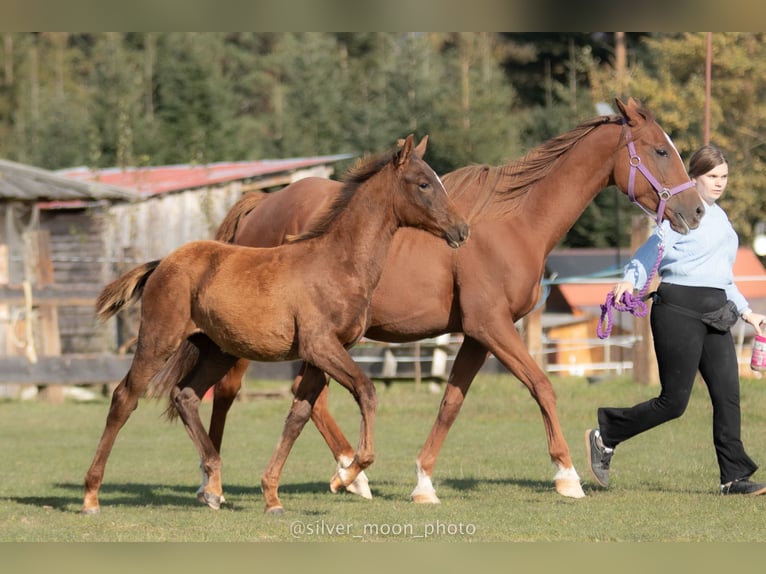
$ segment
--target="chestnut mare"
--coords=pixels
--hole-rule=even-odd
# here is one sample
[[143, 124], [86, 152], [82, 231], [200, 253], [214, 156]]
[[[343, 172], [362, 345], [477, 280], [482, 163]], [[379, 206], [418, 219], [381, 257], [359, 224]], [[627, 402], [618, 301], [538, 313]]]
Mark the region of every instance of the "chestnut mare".
[[[354, 461], [358, 473], [374, 461], [373, 430], [377, 399], [373, 384], [346, 351], [362, 336], [368, 323], [369, 303], [397, 228], [413, 225], [445, 240], [452, 249], [458, 247], [468, 237], [468, 227], [433, 170], [422, 159], [427, 137], [416, 148], [410, 135], [398, 152], [364, 160], [352, 170], [330, 209], [304, 234], [288, 244], [272, 249], [260, 249], [202, 240], [184, 245], [163, 259], [141, 265], [108, 285], [98, 297], [97, 308], [101, 318], [108, 318], [129, 303], [140, 298], [142, 306], [136, 353], [130, 369], [114, 392], [105, 427], [92, 464], [86, 475], [83, 513], [96, 513], [99, 509], [98, 495], [107, 460], [117, 435], [150, 382], [157, 375], [182, 342], [188, 340], [204, 348], [213, 344], [232, 356], [262, 361], [302, 360], [319, 368], [351, 391], [361, 411], [361, 435]], [[312, 405], [322, 388], [299, 384], [274, 459], [283, 460], [309, 417]], [[197, 415], [199, 400], [192, 389], [181, 386], [171, 389], [172, 402], [192, 437], [207, 436], [203, 427], [185, 414], [190, 411]], [[268, 511], [280, 511], [277, 487], [281, 465], [269, 465], [264, 485]], [[226, 371], [207, 371], [208, 375], [218, 378]], [[211, 488], [220, 493], [221, 485], [212, 483]], [[221, 468], [204, 468], [210, 475]]]
[[[683, 233], [697, 226], [705, 210], [669, 137], [645, 108], [632, 98], [626, 103], [616, 100], [621, 115], [596, 118], [533, 149], [523, 159], [500, 167], [476, 166], [462, 168], [446, 176], [443, 181], [457, 207], [471, 225], [471, 239], [457, 252], [443, 248], [435, 238], [412, 229], [401, 229], [395, 237], [379, 283], [373, 295], [370, 321], [365, 336], [384, 342], [406, 342], [453, 332], [464, 334], [435, 423], [417, 459], [417, 485], [411, 496], [415, 502], [439, 502], [431, 478], [436, 459], [474, 378], [490, 352], [526, 386], [541, 410], [550, 457], [556, 468], [555, 487], [561, 495], [577, 498], [585, 496], [559, 423], [555, 395], [551, 383], [529, 353], [514, 324], [536, 305], [546, 257], [600, 190], [613, 183], [642, 207], [669, 219], [673, 228]], [[313, 178], [296, 182], [273, 194], [248, 194], [232, 208], [218, 231], [218, 239], [244, 245], [275, 246], [304, 228], [314, 212], [333, 200], [342, 188], [338, 182]], [[233, 357], [210, 345], [198, 361], [195, 347], [185, 344], [175, 358], [186, 367], [183, 385], [192, 386], [200, 397], [216, 383], [209, 437], [219, 454], [227, 412], [239, 390], [249, 361]], [[339, 469], [331, 481], [331, 491], [342, 487], [366, 497], [371, 497], [364, 472], [355, 477], [347, 469], [355, 453], [327, 409], [324, 389], [310, 415], [335, 456]], [[306, 364], [295, 385], [319, 378], [310, 384], [325, 387], [325, 376]], [[207, 476], [204, 469], [212, 466], [203, 458], [203, 484], [198, 493], [204, 503], [208, 480], [220, 483], [220, 476]], [[182, 379], [177, 373], [169, 378], [168, 384]], [[226, 373], [219, 381], [217, 373]]]

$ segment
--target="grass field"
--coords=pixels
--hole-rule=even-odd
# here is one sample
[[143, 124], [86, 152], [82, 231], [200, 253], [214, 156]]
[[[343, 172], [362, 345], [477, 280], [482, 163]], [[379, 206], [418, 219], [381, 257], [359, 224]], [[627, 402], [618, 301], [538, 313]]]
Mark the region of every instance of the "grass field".
[[[718, 494], [718, 473], [711, 437], [711, 408], [704, 385], [697, 383], [685, 416], [621, 445], [612, 462], [612, 487], [607, 491], [596, 489], [585, 468], [583, 431], [594, 424], [598, 405], [631, 405], [658, 392], [621, 379], [592, 385], [580, 378], [556, 380], [560, 418], [588, 497], [580, 500], [566, 499], [555, 493], [539, 410], [524, 388], [511, 376], [479, 376], [439, 457], [434, 479], [441, 505], [414, 505], [408, 500], [415, 483], [414, 460], [434, 420], [441, 395], [404, 383], [387, 388], [380, 385], [375, 464], [368, 470], [374, 497], [370, 502], [348, 494], [330, 494], [327, 483], [334, 470], [334, 460], [311, 424], [296, 444], [283, 474], [280, 495], [286, 511], [282, 516], [264, 516], [259, 478], [280, 433], [289, 402], [288, 398], [237, 402], [231, 413], [223, 450], [226, 505], [217, 513], [199, 504], [194, 495], [199, 479], [196, 453], [181, 425], [161, 419], [164, 404], [143, 400], [120, 435], [108, 465], [101, 495], [102, 513], [96, 516], [80, 516], [82, 482], [104, 424], [109, 400], [84, 403], [0, 402], [0, 454], [5, 476], [0, 485], [0, 541], [63, 542], [181, 541], [186, 542], [306, 541], [311, 542], [400, 541], [436, 542], [545, 541], [700, 541], [733, 542], [766, 540], [766, 497], [723, 497]], [[742, 380], [743, 440], [751, 458], [766, 463], [766, 382]], [[347, 393], [334, 384], [330, 405], [349, 436], [356, 442], [359, 420], [355, 404]], [[753, 477], [766, 482], [766, 470]], [[252, 382], [250, 389], [268, 384]], [[205, 402], [205, 419], [211, 406]]]

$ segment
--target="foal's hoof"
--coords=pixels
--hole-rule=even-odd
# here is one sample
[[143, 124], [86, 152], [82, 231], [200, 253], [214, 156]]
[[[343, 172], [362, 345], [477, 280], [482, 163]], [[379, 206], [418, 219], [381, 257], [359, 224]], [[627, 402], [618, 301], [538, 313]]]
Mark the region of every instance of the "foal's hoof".
[[211, 493], [202, 491], [198, 491], [197, 496], [198, 500], [202, 503], [215, 510], [219, 510], [222, 503], [225, 502], [223, 495], [218, 496]]
[[346, 491], [366, 499], [372, 499], [372, 494], [369, 485], [368, 479], [364, 471], [361, 471], [354, 480], [346, 487]]
[[417, 493], [413, 492], [411, 495], [412, 502], [420, 504], [439, 504], [440, 500], [434, 492], [425, 492]]
[[337, 493], [341, 489], [345, 487], [341, 474], [342, 470], [340, 470], [334, 474], [330, 481], [330, 489], [332, 493]]
[[282, 506], [275, 506], [273, 507], [266, 507], [264, 511], [265, 514], [274, 515], [282, 515], [284, 514], [284, 510]]
[[555, 479], [555, 485], [556, 491], [563, 496], [578, 499], [586, 496], [583, 490], [579, 479]]
[[83, 515], [96, 515], [100, 513], [100, 507], [96, 506], [97, 507], [83, 508], [81, 509], [80, 514]]
[[341, 473], [342, 469], [332, 477], [330, 484], [330, 489], [332, 493], [338, 493], [340, 489], [345, 488], [346, 491], [366, 499], [372, 499], [372, 494], [369, 485], [368, 479], [364, 471], [361, 471], [353, 481], [345, 487]]

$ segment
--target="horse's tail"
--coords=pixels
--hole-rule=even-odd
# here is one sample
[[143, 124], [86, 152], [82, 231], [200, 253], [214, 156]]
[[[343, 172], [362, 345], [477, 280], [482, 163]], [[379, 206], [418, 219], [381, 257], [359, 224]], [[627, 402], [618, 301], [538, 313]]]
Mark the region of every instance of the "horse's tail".
[[164, 416], [170, 421], [178, 419], [178, 412], [170, 396], [171, 391], [192, 369], [198, 361], [200, 353], [197, 346], [187, 339], [183, 341], [179, 347], [166, 362], [161, 371], [152, 378], [146, 395], [152, 398], [168, 397], [168, 405], [164, 412]]
[[240, 220], [251, 211], [270, 194], [259, 191], [254, 191], [246, 194], [235, 203], [228, 212], [219, 226], [215, 235], [215, 240], [229, 243], [233, 242]]
[[106, 286], [99, 295], [96, 302], [96, 314], [104, 322], [122, 309], [140, 298], [148, 278], [160, 264], [161, 260], [156, 260], [141, 265], [126, 273]]

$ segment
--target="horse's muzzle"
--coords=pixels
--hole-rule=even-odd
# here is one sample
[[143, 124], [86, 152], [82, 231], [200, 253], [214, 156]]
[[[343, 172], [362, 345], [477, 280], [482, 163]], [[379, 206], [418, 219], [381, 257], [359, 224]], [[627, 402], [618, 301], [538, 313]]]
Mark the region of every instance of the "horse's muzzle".
[[445, 235], [448, 245], [452, 248], [458, 248], [466, 241], [469, 235], [470, 229], [468, 223], [461, 223], [448, 231]]

